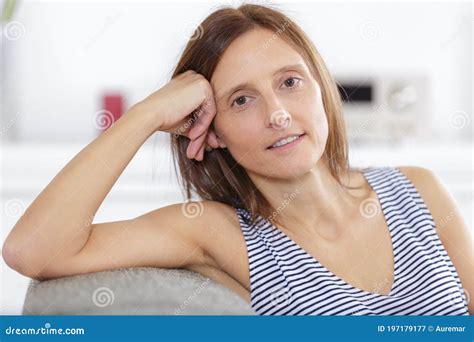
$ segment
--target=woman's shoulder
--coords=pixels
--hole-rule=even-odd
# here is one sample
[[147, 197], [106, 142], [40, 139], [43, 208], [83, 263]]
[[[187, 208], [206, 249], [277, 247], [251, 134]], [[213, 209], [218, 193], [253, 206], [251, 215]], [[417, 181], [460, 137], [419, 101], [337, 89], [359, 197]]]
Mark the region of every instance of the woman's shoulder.
[[446, 200], [446, 198], [449, 194], [444, 184], [439, 176], [434, 171], [424, 167], [416, 166], [397, 166], [393, 168], [399, 172], [408, 180], [418, 193], [430, 212], [433, 214], [433, 217], [443, 215], [443, 204]]
[[221, 230], [224, 229], [238, 226], [239, 222], [235, 208], [227, 204], [221, 202], [209, 200], [195, 200], [177, 203], [168, 206], [173, 208], [173, 216], [176, 221], [187, 222], [186, 225], [192, 228], [200, 234], [204, 234], [215, 227], [219, 226]]
[[218, 223], [223, 225], [225, 227], [229, 227], [234, 228], [239, 226], [238, 211], [236, 208], [224, 203], [217, 201], [205, 200], [201, 202], [203, 206], [204, 210], [207, 210], [207, 218], [210, 224]]
[[434, 177], [435, 175], [434, 171], [431, 170], [427, 168], [418, 166], [393, 166], [393, 168], [404, 174], [406, 176], [411, 180], [420, 181], [420, 180]]
[[[436, 232], [446, 251], [453, 263], [460, 277], [463, 286], [467, 293], [474, 293], [474, 278], [470, 275], [473, 261], [474, 263], [473, 237], [471, 229], [468, 226], [457, 202], [439, 175], [434, 171], [423, 167], [409, 166], [397, 167], [411, 182], [422, 198], [432, 216], [436, 228]], [[474, 304], [472, 300], [469, 304], [469, 310], [472, 315], [474, 311]]]
[[[456, 202], [439, 175], [431, 169], [419, 166], [388, 166], [380, 168], [386, 170], [391, 174], [394, 172], [398, 174], [393, 180], [398, 180], [403, 179], [408, 182], [408, 186], [414, 190], [420, 196], [421, 203], [425, 205], [429, 215], [432, 219], [435, 227], [439, 228], [446, 225], [446, 220], [452, 216], [453, 212], [459, 212]], [[440, 234], [440, 238], [442, 241], [447, 238], [446, 235]]]
[[397, 166], [392, 168], [394, 168], [406, 178], [416, 190], [427, 206], [430, 211], [441, 214], [442, 215], [445, 208], [443, 205], [446, 201], [450, 194], [440, 176], [434, 171], [428, 168], [417, 166]]
[[190, 225], [191, 230], [195, 229], [195, 235], [202, 249], [206, 256], [206, 263], [199, 269], [194, 268], [192, 269], [211, 277], [211, 275], [215, 276], [225, 283], [231, 278], [238, 282], [244, 288], [248, 289], [248, 274], [244, 272], [247, 268], [247, 256], [246, 243], [241, 230], [240, 223], [240, 217], [242, 211], [227, 204], [216, 201], [205, 200], [203, 201], [181, 203], [183, 215], [195, 216], [196, 225]]
[[188, 201], [174, 204], [175, 218], [181, 221], [187, 221], [186, 225], [194, 236], [206, 250], [214, 249], [216, 245], [220, 245], [230, 238], [231, 238], [233, 233], [240, 233], [240, 222], [235, 208], [227, 204], [221, 202], [209, 200], [198, 200], [196, 201]]

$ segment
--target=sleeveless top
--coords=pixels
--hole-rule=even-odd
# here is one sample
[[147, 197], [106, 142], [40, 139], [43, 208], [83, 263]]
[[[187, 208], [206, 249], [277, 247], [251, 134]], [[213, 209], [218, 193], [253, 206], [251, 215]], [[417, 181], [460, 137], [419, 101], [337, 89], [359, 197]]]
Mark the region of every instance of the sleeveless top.
[[[375, 191], [391, 237], [394, 259], [394, 281], [389, 294], [385, 295], [366, 291], [352, 286], [334, 274], [268, 220], [259, 215], [254, 225], [250, 225], [250, 213], [242, 208], [235, 208], [246, 243], [249, 263], [251, 306], [258, 315], [469, 315], [465, 294], [456, 270], [438, 237], [432, 215], [414, 186], [399, 170], [393, 167], [367, 168], [361, 171], [371, 187]], [[348, 254], [347, 261], [351, 260]]]

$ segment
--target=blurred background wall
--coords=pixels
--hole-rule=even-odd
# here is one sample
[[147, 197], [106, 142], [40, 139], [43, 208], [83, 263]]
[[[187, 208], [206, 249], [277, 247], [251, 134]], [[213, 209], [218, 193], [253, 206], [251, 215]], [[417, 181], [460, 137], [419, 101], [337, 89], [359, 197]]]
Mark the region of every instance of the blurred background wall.
[[[238, 6], [240, 1], [199, 2], [183, 1], [164, 2], [144, 1], [128, 1], [117, 3], [110, 1], [3, 1], [1, 48], [1, 201], [2, 207], [1, 242], [30, 203], [67, 162], [96, 137], [104, 126], [128, 108], [162, 86], [168, 81], [180, 53], [202, 19], [222, 5]], [[416, 165], [430, 168], [440, 175], [458, 202], [468, 224], [472, 228], [472, 25], [473, 15], [471, 2], [303, 2], [253, 2], [277, 6], [298, 23], [314, 42], [339, 85], [345, 100], [344, 109], [350, 145], [350, 159], [353, 165]], [[172, 171], [167, 133], [157, 133], [146, 142], [107, 197], [96, 216], [96, 222], [126, 219], [183, 199]], [[2, 261], [2, 273], [0, 307], [3, 313], [20, 313], [28, 279], [9, 269]]]

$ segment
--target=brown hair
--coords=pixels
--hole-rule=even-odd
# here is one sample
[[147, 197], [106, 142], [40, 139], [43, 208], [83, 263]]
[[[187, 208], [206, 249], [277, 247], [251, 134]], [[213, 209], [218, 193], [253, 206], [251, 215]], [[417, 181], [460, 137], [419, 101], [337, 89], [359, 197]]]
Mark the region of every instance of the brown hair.
[[[236, 38], [253, 29], [261, 28], [270, 30], [292, 46], [302, 55], [313, 76], [320, 83], [323, 102], [327, 117], [329, 130], [327, 143], [323, 156], [328, 163], [329, 171], [342, 187], [341, 176], [349, 170], [346, 135], [342, 112], [341, 98], [335, 82], [328, 71], [318, 51], [302, 30], [285, 15], [276, 9], [252, 4], [244, 4], [237, 8], [224, 7], [217, 10], [208, 16], [195, 31], [195, 36], [188, 42], [174, 71], [172, 78], [190, 69], [202, 74], [209, 82], [221, 56], [226, 49]], [[186, 191], [187, 200], [191, 200], [191, 191], [195, 192], [203, 199], [221, 202], [236, 208], [244, 208], [250, 212], [252, 223], [257, 217], [257, 213], [268, 218], [276, 211], [254, 184], [244, 169], [232, 156], [227, 149], [218, 148], [206, 153], [205, 157], [202, 161], [186, 158], [186, 151], [189, 141], [187, 137], [172, 133], [171, 143], [174, 162], [179, 168], [183, 185]]]

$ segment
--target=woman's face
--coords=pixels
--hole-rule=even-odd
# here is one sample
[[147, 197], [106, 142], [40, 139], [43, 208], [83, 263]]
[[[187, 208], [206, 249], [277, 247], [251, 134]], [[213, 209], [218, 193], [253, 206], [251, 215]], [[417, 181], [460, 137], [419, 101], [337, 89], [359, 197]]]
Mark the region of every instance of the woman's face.
[[[223, 146], [225, 146], [237, 162], [245, 168], [249, 174], [254, 173], [264, 177], [287, 178], [301, 175], [314, 167], [323, 154], [328, 134], [326, 114], [323, 106], [320, 88], [300, 54], [270, 30], [255, 29], [239, 37], [227, 48], [217, 66], [210, 82], [216, 99], [217, 111], [213, 124], [216, 133]], [[293, 143], [277, 148], [269, 147], [282, 138], [304, 134]]]

